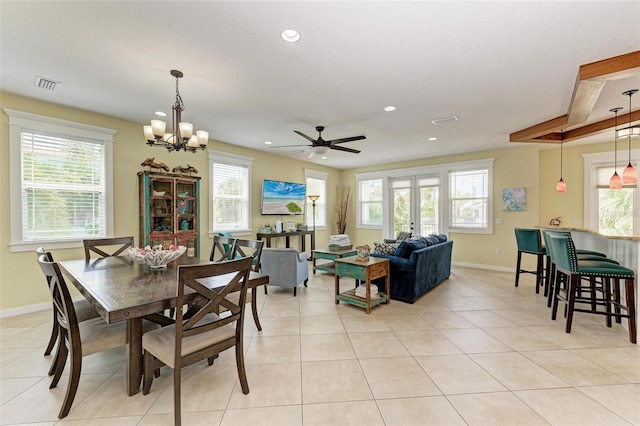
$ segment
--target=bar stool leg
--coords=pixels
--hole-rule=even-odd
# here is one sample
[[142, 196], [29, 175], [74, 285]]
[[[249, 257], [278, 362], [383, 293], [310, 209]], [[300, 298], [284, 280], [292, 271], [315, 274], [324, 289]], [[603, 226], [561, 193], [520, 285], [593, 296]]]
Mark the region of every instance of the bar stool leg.
[[636, 327], [636, 316], [634, 286], [634, 278], [628, 278], [625, 280], [626, 284], [625, 291], [626, 289], [626, 294], [627, 312], [629, 316], [629, 334], [631, 343], [636, 343], [637, 330]]
[[571, 333], [572, 322], [574, 311], [576, 298], [576, 294], [579, 286], [580, 276], [576, 275], [572, 275], [568, 281], [567, 296], [568, 304], [567, 302], [566, 322], [565, 333]]
[[[603, 279], [604, 292], [603, 296], [607, 315], [606, 316], [606, 323], [607, 327], [612, 328], [612, 322], [611, 317], [612, 319], [611, 302], [611, 282], [610, 278]], [[617, 319], [620, 317], [616, 317], [616, 321]]]

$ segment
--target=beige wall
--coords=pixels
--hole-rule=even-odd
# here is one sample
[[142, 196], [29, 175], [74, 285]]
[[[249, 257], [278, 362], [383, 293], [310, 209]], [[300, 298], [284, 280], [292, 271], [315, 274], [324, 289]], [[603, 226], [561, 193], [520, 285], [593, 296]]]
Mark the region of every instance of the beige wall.
[[[0, 311], [13, 308], [45, 302], [50, 299], [42, 275], [35, 263], [35, 255], [30, 252], [11, 253], [10, 248], [9, 172], [9, 155], [8, 118], [4, 112], [5, 108], [118, 130], [114, 137], [114, 207], [115, 235], [134, 235], [137, 244], [139, 240], [137, 171], [144, 170], [140, 163], [147, 158], [155, 156], [156, 162], [163, 162], [171, 168], [188, 163], [198, 169], [199, 175], [203, 177], [201, 184], [201, 245], [200, 256], [206, 258], [211, 249], [211, 240], [208, 235], [209, 223], [209, 202], [208, 156], [205, 152], [191, 153], [170, 153], [160, 148], [151, 148], [145, 145], [140, 124], [98, 114], [4, 93], [0, 97], [0, 105], [2, 109], [0, 132], [0, 232], [2, 243], [0, 247]], [[212, 141], [208, 144], [210, 149], [254, 158], [252, 173], [252, 236], [256, 233], [263, 223], [287, 218], [260, 215], [261, 181], [266, 178], [304, 183], [304, 168], [328, 172], [327, 189], [332, 190], [340, 180], [340, 171], [232, 145]], [[78, 249], [52, 250], [55, 260], [62, 260], [84, 257], [83, 250]], [[326, 246], [329, 234], [336, 232], [329, 213], [329, 230], [318, 231], [317, 240], [319, 246]], [[327, 202], [328, 212], [333, 212], [335, 205], [335, 197], [329, 196]]]
[[[516, 144], [507, 149], [478, 152], [341, 171], [245, 148], [213, 141], [209, 145], [210, 149], [253, 158], [252, 217], [253, 235], [263, 223], [273, 223], [278, 217], [260, 215], [261, 181], [266, 178], [298, 182], [304, 182], [304, 168], [327, 172], [327, 230], [317, 231], [317, 247], [326, 246], [330, 234], [336, 233], [334, 217], [336, 185], [343, 183], [351, 187], [352, 195], [346, 231], [355, 244], [371, 244], [382, 239], [382, 231], [355, 228], [355, 173], [494, 158], [493, 205], [494, 216], [493, 235], [451, 233], [449, 237], [455, 241], [453, 255], [454, 263], [512, 270], [515, 264], [516, 250], [513, 228], [546, 224], [552, 217], [563, 216], [565, 224], [572, 225], [583, 220], [583, 168], [582, 153], [612, 150], [609, 144], [564, 147], [564, 177], [569, 187], [566, 194], [555, 194], [555, 183], [559, 177], [559, 152], [557, 148], [541, 148], [536, 145]], [[167, 153], [164, 149], [147, 147], [144, 142], [140, 124], [94, 113], [3, 93], [0, 97], [1, 107], [104, 127], [117, 130], [114, 140], [114, 169], [115, 235], [133, 235], [138, 242], [138, 205], [137, 172], [143, 169], [140, 164], [145, 158], [154, 156], [171, 167], [188, 163], [197, 168], [202, 179], [201, 193], [203, 200], [201, 207], [201, 257], [206, 257], [211, 247], [211, 240], [208, 235], [209, 219], [209, 205], [208, 201], [209, 182], [207, 178], [208, 158], [205, 153]], [[0, 130], [0, 233], [2, 240], [0, 247], [0, 312], [9, 309], [46, 302], [49, 298], [41, 273], [35, 266], [34, 253], [10, 253], [8, 116], [2, 111]], [[527, 187], [527, 210], [523, 212], [502, 212], [501, 192], [504, 187]], [[54, 250], [53, 256], [59, 260], [83, 257], [81, 249]], [[499, 217], [503, 220], [502, 226], [494, 223]], [[495, 254], [496, 249], [503, 251], [500, 256]]]

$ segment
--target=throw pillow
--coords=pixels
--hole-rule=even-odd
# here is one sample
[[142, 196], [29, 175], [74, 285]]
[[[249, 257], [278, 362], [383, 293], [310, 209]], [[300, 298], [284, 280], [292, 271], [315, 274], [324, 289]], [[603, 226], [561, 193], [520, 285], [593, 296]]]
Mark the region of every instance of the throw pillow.
[[399, 241], [407, 240], [407, 239], [411, 238], [412, 234], [411, 232], [399, 232], [396, 240]]
[[447, 236], [444, 234], [431, 234], [428, 236], [433, 237], [437, 237], [440, 243], [441, 242], [446, 242], [447, 240]]
[[399, 243], [386, 243], [374, 242], [374, 248], [373, 253], [388, 255], [394, 255]]
[[425, 238], [429, 246], [441, 243], [437, 236], [429, 236]]
[[394, 253], [394, 256], [402, 257], [406, 257], [405, 256], [404, 252], [407, 250], [408, 242], [407, 240], [403, 240], [403, 241], [399, 243]]

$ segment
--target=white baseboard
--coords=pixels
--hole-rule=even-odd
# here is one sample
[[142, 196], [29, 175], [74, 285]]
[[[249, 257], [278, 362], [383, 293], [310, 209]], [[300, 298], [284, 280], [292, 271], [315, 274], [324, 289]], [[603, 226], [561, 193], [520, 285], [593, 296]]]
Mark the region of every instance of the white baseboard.
[[452, 262], [452, 265], [455, 266], [467, 267], [481, 269], [497, 271], [513, 273], [515, 274], [515, 269], [508, 267], [502, 267], [493, 265], [477, 264], [462, 262]]
[[[0, 319], [5, 318], [36, 312], [44, 310], [50, 310], [52, 306], [52, 302], [45, 302], [41, 303], [3, 310], [0, 311]], [[82, 296], [78, 296], [72, 299], [75, 301], [83, 300], [85, 298]]]

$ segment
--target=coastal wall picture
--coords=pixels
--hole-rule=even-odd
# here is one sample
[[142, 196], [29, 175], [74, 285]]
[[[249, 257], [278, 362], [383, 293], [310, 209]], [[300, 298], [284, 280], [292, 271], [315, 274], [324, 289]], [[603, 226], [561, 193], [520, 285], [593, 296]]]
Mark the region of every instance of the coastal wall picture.
[[502, 191], [502, 199], [503, 211], [526, 211], [526, 187], [514, 187], [512, 188], [504, 188]]

